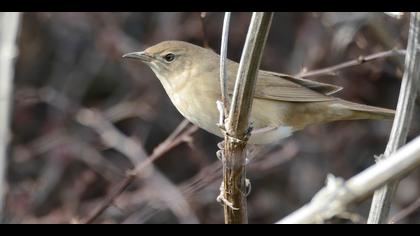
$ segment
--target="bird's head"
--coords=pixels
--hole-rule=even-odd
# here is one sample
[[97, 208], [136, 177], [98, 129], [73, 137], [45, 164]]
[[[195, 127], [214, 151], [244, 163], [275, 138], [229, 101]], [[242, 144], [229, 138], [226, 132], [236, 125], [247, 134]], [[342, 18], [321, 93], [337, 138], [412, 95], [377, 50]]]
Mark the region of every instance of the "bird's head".
[[164, 41], [148, 48], [146, 50], [139, 52], [134, 52], [123, 55], [124, 58], [138, 59], [149, 66], [160, 80], [170, 80], [175, 78], [179, 75], [184, 75], [188, 72], [191, 73], [196, 70], [199, 70], [196, 65], [206, 65], [209, 61], [209, 57], [213, 58], [216, 54], [210, 50], [182, 41]]

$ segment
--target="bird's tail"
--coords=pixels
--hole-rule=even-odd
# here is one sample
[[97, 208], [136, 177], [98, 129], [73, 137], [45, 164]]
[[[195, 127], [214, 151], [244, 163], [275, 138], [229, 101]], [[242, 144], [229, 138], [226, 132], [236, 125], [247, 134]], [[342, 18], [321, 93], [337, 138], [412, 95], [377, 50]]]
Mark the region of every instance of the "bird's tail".
[[329, 105], [336, 109], [337, 112], [341, 112], [343, 115], [341, 119], [349, 120], [368, 119], [393, 119], [395, 114], [395, 110], [365, 105], [351, 102], [340, 99], [337, 99], [337, 101]]

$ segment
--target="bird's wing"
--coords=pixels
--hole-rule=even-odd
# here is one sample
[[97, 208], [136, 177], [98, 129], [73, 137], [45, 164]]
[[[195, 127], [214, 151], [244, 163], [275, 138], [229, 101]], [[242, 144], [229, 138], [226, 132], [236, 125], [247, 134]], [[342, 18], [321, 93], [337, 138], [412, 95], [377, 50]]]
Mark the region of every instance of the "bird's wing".
[[330, 95], [335, 93], [343, 89], [344, 88], [336, 85], [335, 85], [324, 83], [319, 82], [311, 80], [301, 78], [285, 74], [278, 73], [267, 71], [261, 71], [264, 76], [261, 77], [267, 77], [264, 75], [267, 75], [272, 79], [276, 80], [278, 77], [303, 86], [307, 88], [309, 88], [318, 92], [326, 95]]
[[[289, 75], [261, 70], [259, 72], [254, 96], [255, 98], [273, 100], [292, 102], [307, 102], [330, 101], [336, 99], [336, 98], [328, 96], [335, 93], [342, 89], [343, 87], [300, 78]], [[238, 63], [228, 60], [229, 73], [228, 86], [229, 91], [233, 91], [236, 75], [238, 68]]]
[[295, 77], [288, 75], [265, 71], [260, 71], [256, 86], [255, 95], [256, 98], [265, 99], [294, 102], [308, 102], [327, 101], [335, 99], [334, 97], [330, 97], [328, 96], [342, 89], [341, 87], [333, 85]]

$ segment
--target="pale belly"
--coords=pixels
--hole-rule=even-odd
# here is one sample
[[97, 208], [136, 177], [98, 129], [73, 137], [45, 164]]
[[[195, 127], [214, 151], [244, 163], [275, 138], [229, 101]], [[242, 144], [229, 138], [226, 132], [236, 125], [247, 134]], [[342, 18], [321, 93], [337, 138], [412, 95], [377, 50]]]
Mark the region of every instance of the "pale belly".
[[[283, 139], [291, 135], [294, 131], [291, 127], [284, 125], [282, 121], [282, 116], [287, 109], [288, 105], [287, 103], [281, 103], [268, 100], [254, 99], [254, 102], [250, 120], [253, 125], [253, 131], [248, 142], [254, 144], [266, 144], [278, 142]], [[222, 138], [223, 136], [220, 130], [216, 125], [219, 119], [219, 113], [216, 106], [216, 102], [203, 95], [199, 96], [194, 96], [194, 99], [187, 99], [174, 93], [171, 97], [173, 103], [181, 114], [191, 122], [196, 125], [205, 130]]]

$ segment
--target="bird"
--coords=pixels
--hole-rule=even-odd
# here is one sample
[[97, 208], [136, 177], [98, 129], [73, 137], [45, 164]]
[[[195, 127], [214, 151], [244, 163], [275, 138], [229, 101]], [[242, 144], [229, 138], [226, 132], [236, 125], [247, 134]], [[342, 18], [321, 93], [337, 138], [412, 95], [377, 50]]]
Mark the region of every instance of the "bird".
[[[271, 71], [259, 70], [257, 76], [252, 108], [249, 119], [253, 128], [247, 143], [259, 145], [276, 143], [290, 136], [295, 132], [303, 129], [309, 125], [325, 123], [342, 120], [379, 119], [393, 119], [395, 111], [391, 109], [376, 107], [348, 101], [332, 96], [343, 88], [338, 86]], [[224, 134], [217, 124], [219, 119], [219, 111], [216, 106], [216, 101], [221, 98], [220, 79], [220, 56], [210, 49], [182, 41], [169, 40], [161, 42], [141, 51], [124, 54], [123, 58], [136, 59], [149, 66], [163, 86], [172, 103], [183, 116], [192, 123], [205, 130], [221, 138]], [[232, 96], [237, 72], [239, 67], [238, 63], [228, 59], [226, 65], [227, 85], [229, 96]]]

